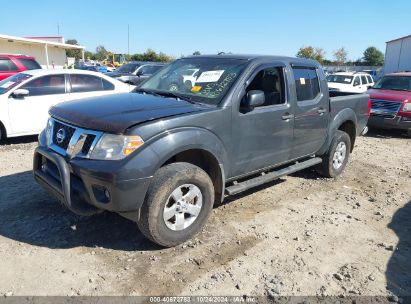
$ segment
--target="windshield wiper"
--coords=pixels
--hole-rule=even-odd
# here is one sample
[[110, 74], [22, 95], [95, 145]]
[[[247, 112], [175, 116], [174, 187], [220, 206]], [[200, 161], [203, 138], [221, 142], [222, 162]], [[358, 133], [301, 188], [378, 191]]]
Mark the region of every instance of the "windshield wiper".
[[156, 91], [155, 94], [166, 97], [172, 97], [177, 99], [178, 100], [183, 100], [193, 104], [195, 104], [191, 97], [184, 95], [179, 94], [175, 92], [167, 91]]

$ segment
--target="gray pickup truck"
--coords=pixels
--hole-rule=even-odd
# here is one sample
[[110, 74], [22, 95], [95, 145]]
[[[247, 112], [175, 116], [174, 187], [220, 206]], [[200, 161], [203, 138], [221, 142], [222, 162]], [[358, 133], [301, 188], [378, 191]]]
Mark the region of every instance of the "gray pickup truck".
[[[106, 210], [115, 212], [136, 222], [144, 235], [162, 246], [174, 246], [191, 238], [205, 223], [213, 207], [222, 202], [227, 195], [232, 195], [314, 165], [320, 173], [328, 177], [336, 177], [343, 171], [356, 139], [366, 128], [370, 107], [369, 96], [365, 94], [330, 97], [325, 77], [319, 63], [310, 60], [272, 56], [215, 55], [190, 57], [177, 60], [157, 73], [131, 93], [107, 96], [62, 103], [51, 108], [46, 128], [39, 136], [39, 144], [35, 151], [33, 168], [35, 180], [56, 196], [67, 208], [80, 215], [90, 215]], [[198, 70], [195, 80], [187, 82], [182, 75], [187, 75], [187, 70]]]

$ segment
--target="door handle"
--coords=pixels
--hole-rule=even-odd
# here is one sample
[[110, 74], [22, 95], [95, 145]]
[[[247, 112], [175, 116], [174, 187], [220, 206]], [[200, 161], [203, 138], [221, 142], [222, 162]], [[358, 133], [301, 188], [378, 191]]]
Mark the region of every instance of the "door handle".
[[322, 115], [326, 113], [327, 112], [326, 109], [322, 108], [321, 107], [318, 111], [317, 110], [318, 114]]
[[283, 120], [289, 120], [293, 118], [294, 116], [294, 115], [287, 112], [288, 113], [285, 113], [282, 117]]

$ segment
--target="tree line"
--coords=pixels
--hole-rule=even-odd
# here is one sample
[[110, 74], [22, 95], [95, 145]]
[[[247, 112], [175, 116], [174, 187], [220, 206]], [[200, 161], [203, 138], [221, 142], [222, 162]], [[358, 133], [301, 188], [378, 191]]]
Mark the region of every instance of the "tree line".
[[[144, 53], [138, 53], [129, 55], [125, 55], [127, 61], [146, 61], [165, 62], [169, 62], [175, 59], [174, 58], [162, 52], [157, 53], [157, 52], [151, 49], [147, 49]], [[95, 52], [85, 51], [84, 55], [85, 59], [101, 61], [105, 60], [109, 56], [109, 51], [102, 45], [96, 46]], [[77, 59], [81, 59], [82, 57], [81, 50], [66, 50], [67, 57], [73, 57]], [[65, 42], [68, 44], [75, 45], [79, 45], [77, 39], [69, 39]]]
[[384, 62], [384, 54], [379, 50], [375, 47], [371, 46], [366, 49], [363, 53], [363, 57], [354, 61], [348, 61], [348, 54], [347, 50], [343, 47], [338, 49], [333, 52], [333, 60], [325, 59], [325, 51], [321, 48], [309, 46], [304, 46], [299, 49], [296, 55], [297, 57], [317, 60], [324, 65], [347, 65], [378, 66], [382, 66]]
[[[355, 61], [348, 61], [348, 52], [343, 46], [333, 52], [333, 60], [325, 59], [325, 52], [322, 48], [310, 46], [303, 46], [298, 51], [296, 55], [297, 57], [317, 60], [324, 65], [357, 65], [378, 66], [382, 66], [384, 62], [384, 54], [375, 47], [371, 46], [366, 49], [363, 53], [363, 57]], [[145, 61], [169, 62], [175, 59], [173, 57], [162, 52], [157, 53], [157, 52], [151, 49], [147, 49], [144, 53], [138, 53], [130, 55], [126, 55], [126, 60]], [[107, 58], [109, 52], [102, 44], [96, 47], [95, 52], [85, 51], [85, 58], [93, 60], [101, 61]], [[78, 59], [82, 58], [81, 50], [67, 50], [67, 56]], [[66, 44], [78, 45], [77, 39], [67, 39]], [[195, 51], [192, 55], [200, 55], [200, 51]]]

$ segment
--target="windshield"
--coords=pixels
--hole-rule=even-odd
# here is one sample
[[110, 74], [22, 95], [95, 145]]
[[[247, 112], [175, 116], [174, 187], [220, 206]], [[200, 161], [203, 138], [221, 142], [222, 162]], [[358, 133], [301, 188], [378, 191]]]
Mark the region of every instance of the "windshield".
[[25, 80], [32, 77], [32, 76], [27, 74], [21, 73], [19, 73], [0, 81], [0, 94], [3, 94], [9, 91], [16, 86], [21, 83]]
[[352, 82], [353, 78], [353, 76], [339, 75], [331, 75], [327, 76], [327, 82], [337, 83], [341, 83], [350, 84]]
[[135, 72], [135, 70], [141, 65], [134, 63], [128, 63], [118, 68], [116, 71], [122, 73], [131, 73]]
[[376, 89], [397, 90], [402, 91], [411, 91], [411, 77], [409, 76], [385, 76], [379, 80], [375, 85], [373, 88]]
[[[177, 60], [156, 74], [145, 82], [137, 89], [159, 93], [171, 93], [186, 97], [192, 101], [214, 105], [218, 104], [225, 94], [245, 68], [247, 61], [241, 59], [219, 58], [186, 58]], [[193, 76], [187, 79], [188, 74]]]

